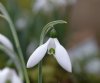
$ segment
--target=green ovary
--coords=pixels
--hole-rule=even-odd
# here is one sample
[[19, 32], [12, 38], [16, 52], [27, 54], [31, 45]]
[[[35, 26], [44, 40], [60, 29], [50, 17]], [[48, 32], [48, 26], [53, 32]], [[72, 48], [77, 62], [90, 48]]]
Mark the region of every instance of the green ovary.
[[56, 54], [55, 53], [55, 49], [54, 48], [50, 48], [49, 50], [49, 54], [52, 55]]

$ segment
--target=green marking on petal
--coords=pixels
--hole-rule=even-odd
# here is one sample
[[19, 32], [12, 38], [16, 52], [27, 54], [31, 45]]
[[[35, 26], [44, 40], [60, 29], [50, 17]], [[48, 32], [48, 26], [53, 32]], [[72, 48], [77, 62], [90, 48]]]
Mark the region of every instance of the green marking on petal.
[[52, 55], [56, 54], [55, 53], [55, 49], [54, 48], [50, 48], [49, 50], [49, 54]]

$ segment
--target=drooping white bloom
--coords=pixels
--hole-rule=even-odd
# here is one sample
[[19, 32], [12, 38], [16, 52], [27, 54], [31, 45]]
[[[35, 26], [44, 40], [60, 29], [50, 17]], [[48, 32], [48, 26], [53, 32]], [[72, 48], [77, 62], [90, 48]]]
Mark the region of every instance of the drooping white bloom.
[[41, 10], [45, 12], [48, 12], [60, 7], [74, 4], [76, 1], [77, 0], [36, 0], [34, 5], [33, 6], [33, 11], [37, 12]]
[[12, 50], [13, 48], [12, 44], [8, 38], [1, 34], [0, 35], [0, 44], [1, 44], [8, 48]]
[[42, 10], [46, 12], [50, 11], [54, 8], [49, 4], [51, 3], [48, 3], [48, 0], [36, 0], [35, 5], [33, 5], [33, 11], [37, 11], [35, 12]]
[[[16, 19], [15, 24], [16, 25], [18, 30], [22, 31], [22, 30], [26, 29], [29, 21], [28, 16], [26, 11], [22, 16], [20, 16]], [[25, 15], [24, 16], [24, 14], [25, 14]]]
[[100, 72], [100, 60], [98, 58], [94, 58], [89, 61], [87, 63], [84, 67], [84, 68], [86, 72], [86, 73], [99, 74]]
[[8, 82], [13, 83], [22, 83], [21, 79], [19, 78], [15, 71], [15, 70], [9, 68], [5, 68], [2, 70], [0, 70], [0, 83], [10, 83]]
[[49, 0], [56, 6], [63, 6], [67, 5], [67, 0]]
[[46, 12], [51, 11], [55, 8], [61, 6], [65, 6], [67, 2], [66, 0], [36, 0], [36, 2], [34, 6], [33, 5], [33, 10], [38, 11], [42, 10]]
[[68, 54], [64, 47], [61, 45], [57, 39], [58, 38], [49, 38], [49, 40], [45, 43], [37, 48], [32, 54], [29, 59], [27, 63], [27, 68], [29, 68], [35, 66], [37, 63], [38, 65], [38, 61], [39, 62], [42, 60], [48, 50], [48, 54], [53, 54], [60, 66], [64, 69], [69, 72], [72, 72], [72, 68], [70, 59]]

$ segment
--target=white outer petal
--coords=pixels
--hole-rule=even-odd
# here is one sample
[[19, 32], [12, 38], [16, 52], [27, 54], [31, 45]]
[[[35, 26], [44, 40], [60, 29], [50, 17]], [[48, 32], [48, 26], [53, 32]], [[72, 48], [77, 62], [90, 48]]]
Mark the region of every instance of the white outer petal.
[[13, 48], [13, 45], [12, 44], [8, 38], [1, 34], [0, 35], [0, 43], [7, 47], [8, 49], [9, 47], [12, 51]]
[[11, 80], [12, 83], [22, 83], [21, 79], [20, 79], [14, 70], [12, 70], [12, 75], [13, 73]]
[[8, 78], [7, 76], [9, 71], [9, 70], [10, 69], [6, 68], [2, 70], [0, 70], [0, 83], [5, 83]]
[[19, 78], [15, 71], [15, 70], [8, 68], [4, 68], [4, 69], [0, 71], [0, 83], [4, 83], [8, 80], [12, 81], [10, 82], [13, 83], [22, 83], [21, 79]]
[[54, 40], [56, 45], [55, 54], [56, 55], [54, 55], [57, 60], [57, 61], [60, 65], [60, 66], [66, 70], [66, 71], [71, 72], [72, 72], [72, 68], [70, 59], [68, 54], [66, 50], [59, 42], [56, 38]]
[[27, 68], [33, 67], [34, 66], [43, 59], [43, 58], [46, 53], [47, 49], [50, 39], [46, 42], [46, 43], [38, 47], [32, 54], [29, 58], [27, 64]]

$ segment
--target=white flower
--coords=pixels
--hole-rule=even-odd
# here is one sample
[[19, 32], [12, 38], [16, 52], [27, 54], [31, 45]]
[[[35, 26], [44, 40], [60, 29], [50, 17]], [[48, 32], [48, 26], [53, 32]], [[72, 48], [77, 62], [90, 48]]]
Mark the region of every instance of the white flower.
[[56, 6], [63, 6], [67, 5], [67, 0], [49, 0]]
[[1, 34], [0, 35], [0, 44], [1, 44], [10, 49], [13, 50], [13, 48], [12, 44], [8, 38]]
[[33, 11], [39, 12], [38, 11], [42, 10], [46, 12], [50, 11], [54, 8], [49, 4], [51, 3], [48, 3], [48, 0], [36, 0], [35, 5], [33, 5]]
[[15, 71], [15, 70], [9, 68], [5, 68], [2, 70], [0, 70], [0, 83], [22, 83], [21, 79], [19, 78]]
[[33, 11], [37, 12], [41, 10], [45, 12], [49, 12], [57, 8], [58, 9], [62, 7], [64, 7], [68, 5], [74, 4], [76, 1], [77, 0], [36, 0], [34, 5], [33, 6]]
[[86, 72], [86, 73], [99, 74], [100, 70], [100, 60], [98, 58], [94, 58], [89, 61], [87, 63], [84, 68]]
[[66, 5], [66, 0], [36, 0], [35, 5], [33, 5], [33, 11], [36, 11], [37, 12], [41, 10], [45, 12], [48, 12], [53, 10], [57, 7]]
[[64, 69], [69, 72], [72, 72], [72, 68], [70, 59], [68, 54], [64, 47], [61, 45], [57, 39], [58, 38], [49, 38], [49, 40], [44, 44], [38, 47], [33, 53], [30, 57], [27, 63], [27, 68], [33, 67], [34, 66], [43, 59], [43, 58], [47, 51], [48, 49], [48, 54], [54, 54], [54, 58], [55, 57], [57, 61], [63, 69]]

